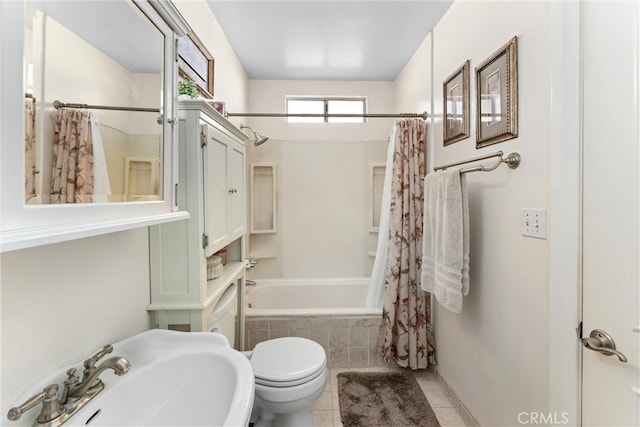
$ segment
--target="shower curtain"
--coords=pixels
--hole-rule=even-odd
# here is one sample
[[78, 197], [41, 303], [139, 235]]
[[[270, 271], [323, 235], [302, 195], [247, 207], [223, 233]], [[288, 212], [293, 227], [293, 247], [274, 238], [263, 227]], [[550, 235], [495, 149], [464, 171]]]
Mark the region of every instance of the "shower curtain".
[[93, 201], [94, 187], [94, 167], [92, 134], [90, 122], [90, 113], [82, 110], [63, 109], [55, 111], [52, 115], [54, 131], [51, 189], [51, 203], [89, 203]]
[[396, 123], [391, 190], [390, 217], [387, 256], [385, 272], [385, 287], [382, 323], [379, 336], [381, 353], [385, 361], [394, 361], [400, 366], [415, 369], [424, 369], [430, 364], [435, 364], [435, 341], [430, 316], [430, 295], [421, 289], [420, 282], [421, 270], [424, 186], [423, 182], [426, 170], [425, 150], [427, 130], [427, 123], [420, 119], [406, 119]]
[[395, 145], [395, 125], [391, 131], [387, 151], [387, 156], [382, 196], [380, 217], [379, 221], [377, 247], [367, 297], [367, 307], [382, 307], [384, 298], [384, 293], [385, 275], [387, 256], [390, 211], [391, 199], [391, 185], [393, 169], [393, 160]]

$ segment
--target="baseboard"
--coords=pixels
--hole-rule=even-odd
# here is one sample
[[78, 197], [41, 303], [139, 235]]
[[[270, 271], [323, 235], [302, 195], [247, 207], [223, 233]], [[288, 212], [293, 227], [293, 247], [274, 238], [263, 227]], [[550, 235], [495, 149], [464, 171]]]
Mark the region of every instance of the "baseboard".
[[454, 404], [456, 409], [464, 421], [466, 426], [473, 427], [478, 427], [479, 425], [471, 413], [468, 409], [439, 373], [436, 365], [433, 370], [433, 374], [435, 378], [439, 381], [443, 388], [445, 392]]

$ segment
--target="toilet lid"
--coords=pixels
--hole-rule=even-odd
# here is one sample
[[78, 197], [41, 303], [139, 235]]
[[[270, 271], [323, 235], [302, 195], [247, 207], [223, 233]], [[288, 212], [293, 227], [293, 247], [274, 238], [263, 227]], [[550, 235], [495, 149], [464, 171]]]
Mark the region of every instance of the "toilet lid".
[[256, 345], [251, 358], [251, 363], [257, 383], [266, 385], [279, 386], [290, 386], [299, 384], [316, 377], [326, 367], [326, 357], [324, 349], [317, 343], [309, 339], [294, 337], [285, 337], [266, 341]]

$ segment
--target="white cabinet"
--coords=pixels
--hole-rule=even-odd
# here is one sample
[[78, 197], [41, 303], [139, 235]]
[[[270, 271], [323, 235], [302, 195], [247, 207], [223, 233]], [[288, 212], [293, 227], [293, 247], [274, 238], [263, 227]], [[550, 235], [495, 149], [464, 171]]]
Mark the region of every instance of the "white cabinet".
[[[237, 284], [240, 297], [244, 291], [246, 210], [245, 193], [245, 134], [227, 120], [209, 105], [201, 101], [181, 101], [179, 115], [179, 174], [177, 192], [179, 209], [189, 211], [190, 219], [183, 221], [150, 227], [151, 281], [151, 305], [147, 308], [155, 313], [155, 320], [158, 327], [195, 331], [207, 331], [207, 320], [213, 311], [215, 304], [229, 286]], [[227, 263], [222, 276], [212, 280], [207, 280], [207, 258], [223, 248], [227, 250]]]
[[230, 153], [229, 164], [231, 168], [229, 177], [230, 181], [231, 195], [229, 203], [229, 208], [230, 230], [232, 236], [236, 236], [240, 234], [244, 234], [246, 229], [246, 196], [245, 173], [245, 156], [244, 147], [240, 148], [239, 144], [234, 144]]
[[244, 146], [226, 135], [218, 129], [205, 122], [201, 126], [201, 136], [204, 181], [205, 201], [204, 229], [205, 239], [208, 243], [206, 250], [207, 257], [223, 246], [245, 233], [246, 226], [245, 189], [244, 179], [245, 173], [245, 150]]

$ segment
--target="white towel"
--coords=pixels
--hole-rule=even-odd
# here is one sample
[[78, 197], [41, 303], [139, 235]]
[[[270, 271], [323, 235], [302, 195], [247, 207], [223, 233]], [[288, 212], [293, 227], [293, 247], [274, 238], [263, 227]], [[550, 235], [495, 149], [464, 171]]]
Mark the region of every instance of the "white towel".
[[462, 296], [469, 293], [469, 223], [468, 202], [465, 176], [456, 169], [429, 174], [425, 178], [424, 195], [423, 249], [421, 283], [421, 288], [434, 294], [438, 302], [448, 309], [457, 313], [461, 312], [462, 306]]

